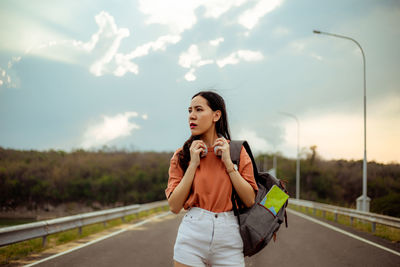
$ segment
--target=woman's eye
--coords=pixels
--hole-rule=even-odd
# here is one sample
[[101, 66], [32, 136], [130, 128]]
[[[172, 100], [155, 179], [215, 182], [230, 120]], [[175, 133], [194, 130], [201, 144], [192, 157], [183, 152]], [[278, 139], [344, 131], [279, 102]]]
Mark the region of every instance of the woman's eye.
[[[203, 111], [201, 110], [203, 109], [199, 108], [194, 110], [197, 112]], [[190, 109], [189, 108], [188, 112], [191, 113], [194, 111]]]

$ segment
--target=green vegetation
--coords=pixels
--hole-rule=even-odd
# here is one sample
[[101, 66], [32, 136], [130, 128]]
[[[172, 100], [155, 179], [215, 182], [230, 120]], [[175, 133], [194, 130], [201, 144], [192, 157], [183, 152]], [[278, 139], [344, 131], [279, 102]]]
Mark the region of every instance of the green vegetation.
[[16, 260], [23, 258], [33, 253], [37, 253], [50, 248], [75, 240], [86, 237], [93, 234], [100, 232], [106, 229], [109, 229], [122, 224], [125, 223], [129, 223], [144, 217], [163, 211], [169, 211], [169, 206], [165, 206], [160, 208], [156, 208], [148, 211], [144, 211], [130, 215], [125, 217], [125, 222], [120, 219], [115, 219], [107, 222], [105, 225], [102, 223], [95, 224], [82, 227], [82, 233], [83, 234], [79, 235], [78, 229], [74, 229], [59, 233], [50, 235], [47, 238], [47, 242], [45, 247], [42, 246], [42, 238], [38, 238], [14, 244], [0, 248], [0, 265], [4, 265]]
[[[117, 151], [106, 148], [98, 151], [90, 151], [78, 150], [67, 153], [63, 151], [23, 151], [0, 148], [0, 206], [3, 211], [13, 209], [18, 206], [23, 206], [33, 210], [40, 208], [44, 208], [49, 204], [55, 206], [61, 203], [76, 202], [99, 209], [101, 205], [124, 205], [156, 201], [165, 199], [164, 191], [167, 184], [169, 163], [172, 153], [138, 152]], [[333, 160], [329, 161], [323, 160], [317, 155], [316, 146], [312, 146], [309, 151], [305, 153], [301, 161], [301, 187], [300, 197], [303, 199], [347, 207], [355, 207], [356, 198], [362, 194], [362, 161]], [[371, 211], [392, 216], [400, 217], [400, 164], [382, 164], [374, 162], [368, 162], [368, 196], [372, 198], [371, 205]], [[296, 160], [278, 156], [278, 178], [288, 180], [288, 190], [291, 196], [295, 197], [295, 182]], [[265, 154], [257, 157], [255, 161], [265, 160], [271, 166], [273, 154]]]
[[66, 202], [77, 202], [96, 207], [95, 203], [106, 205], [118, 203], [124, 205], [151, 202], [165, 199], [164, 191], [166, 187], [169, 162], [172, 153], [139, 152], [111, 151], [103, 151], [91, 152], [79, 150], [68, 153], [61, 151], [22, 151], [0, 148], [0, 205], [2, 210], [9, 210], [21, 205], [33, 210], [49, 204], [54, 206]]
[[14, 225], [23, 224], [33, 222], [37, 221], [36, 220], [27, 218], [25, 219], [9, 219], [11, 218], [5, 219], [3, 218], [2, 220], [0, 217], [0, 228]]
[[[357, 161], [335, 160], [326, 161], [320, 158], [316, 153], [316, 148], [314, 145], [310, 150], [301, 160], [300, 187], [300, 198], [303, 199], [345, 207], [355, 208], [356, 204], [356, 198], [362, 194], [362, 160]], [[372, 199], [370, 205], [370, 211], [391, 216], [400, 217], [400, 164], [384, 164], [373, 162], [368, 162], [367, 175], [368, 180], [367, 185], [367, 194]], [[278, 156], [277, 165], [277, 176], [281, 179], [287, 180], [288, 184], [287, 188], [291, 197], [295, 197], [296, 183], [296, 160]], [[270, 164], [274, 155], [266, 154], [257, 157], [256, 162], [262, 162], [263, 158]]]

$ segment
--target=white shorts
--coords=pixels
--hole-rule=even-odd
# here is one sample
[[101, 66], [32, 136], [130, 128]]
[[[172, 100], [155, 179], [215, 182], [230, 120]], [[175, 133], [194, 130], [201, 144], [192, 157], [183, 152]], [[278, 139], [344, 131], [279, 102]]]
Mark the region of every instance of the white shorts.
[[174, 248], [174, 260], [183, 264], [196, 267], [213, 266], [236, 266], [244, 267], [243, 243], [240, 235], [238, 222], [232, 211], [229, 212], [215, 213], [200, 208], [194, 207], [189, 210], [184, 217], [180, 225], [177, 236]]

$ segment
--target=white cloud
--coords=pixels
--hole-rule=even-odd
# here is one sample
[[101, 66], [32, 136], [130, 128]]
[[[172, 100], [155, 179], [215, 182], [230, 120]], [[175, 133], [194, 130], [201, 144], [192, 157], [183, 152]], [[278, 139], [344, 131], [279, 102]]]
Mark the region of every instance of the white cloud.
[[148, 16], [147, 20], [144, 22], [147, 24], [159, 24], [167, 26], [172, 33], [176, 34], [180, 34], [186, 30], [191, 29], [196, 24], [198, 19], [195, 12], [200, 6], [205, 8], [204, 17], [217, 19], [223, 14], [227, 12], [231, 9], [242, 5], [249, 0], [233, 0], [229, 1], [223, 0], [187, 0], [183, 1], [179, 0], [171, 0], [167, 1], [161, 0], [139, 0], [139, 10], [144, 14]]
[[112, 116], [102, 116], [102, 122], [89, 126], [84, 135], [84, 139], [82, 143], [82, 147], [87, 148], [99, 146], [104, 145], [118, 138], [127, 136], [131, 135], [133, 130], [140, 129], [140, 126], [135, 123], [129, 121], [131, 118], [138, 117], [139, 114], [136, 112], [126, 112]]
[[237, 7], [245, 3], [248, 0], [232, 0], [228, 1], [224, 0], [208, 0], [200, 2], [204, 5], [205, 9], [205, 17], [218, 18], [229, 10], [234, 7]]
[[129, 30], [125, 28], [118, 29], [115, 23], [114, 18], [107, 13], [103, 11], [94, 18], [99, 27], [99, 35], [101, 34], [102, 39], [105, 40], [105, 39], [112, 40], [106, 51], [104, 55], [90, 66], [90, 72], [96, 76], [100, 76], [109, 71], [107, 66], [114, 58], [120, 46], [122, 39], [129, 36]]
[[196, 76], [194, 75], [195, 69], [196, 68], [192, 68], [189, 70], [190, 71], [186, 73], [185, 76], [184, 76], [187, 81], [192, 81], [196, 80]]
[[239, 58], [244, 60], [245, 61], [259, 61], [263, 59], [264, 58], [261, 52], [248, 50], [239, 50], [237, 53], [237, 54]]
[[282, 4], [283, 0], [261, 0], [252, 8], [248, 9], [240, 15], [238, 20], [241, 25], [250, 30], [254, 28], [254, 27], [259, 21], [263, 16], [272, 11], [278, 7]]
[[[118, 32], [122, 32], [127, 34], [128, 37], [129, 35], [129, 30], [127, 29], [118, 29], [118, 28], [115, 23], [114, 18], [104, 11], [102, 11], [97, 15], [95, 16], [95, 20], [99, 28], [97, 32], [91, 36], [91, 37], [90, 41], [81, 45], [82, 48], [87, 51], [92, 51], [102, 36], [103, 35], [109, 36], [118, 35]], [[78, 41], [77, 45], [81, 44]]]
[[200, 1], [188, 0], [183, 1], [175, 0], [168, 1], [160, 0], [139, 0], [139, 10], [143, 13], [149, 16], [145, 23], [148, 24], [160, 24], [168, 26], [171, 32], [175, 34], [179, 34], [186, 30], [191, 28], [197, 21], [196, 14], [195, 16], [194, 10], [200, 5]]
[[193, 44], [189, 48], [186, 52], [182, 52], [179, 57], [179, 62], [178, 60], [179, 65], [185, 68], [189, 68], [193, 66], [195, 66], [201, 61], [201, 57], [199, 51], [198, 46]]
[[[118, 28], [113, 17], [103, 10], [97, 15], [95, 16], [95, 20], [98, 26], [98, 31], [92, 35], [90, 41], [86, 42], [87, 43], [77, 40], [62, 40], [58, 39], [41, 42], [40, 44], [30, 46], [29, 48], [25, 49], [25, 54], [32, 54], [46, 58], [68, 63], [87, 65], [90, 65], [89, 69], [91, 73], [97, 76], [100, 76], [106, 73], [112, 73], [115, 67], [110, 64], [113, 60], [120, 46], [122, 39], [129, 36], [129, 30], [125, 28]], [[16, 63], [20, 61], [22, 57], [21, 56], [15, 57], [9, 62], [8, 67], [11, 68]], [[115, 71], [119, 74], [122, 71]]]
[[186, 52], [182, 52], [179, 57], [179, 65], [185, 68], [199, 67], [202, 66], [215, 63], [214, 62], [214, 61], [210, 59], [202, 60], [202, 58], [200, 54], [199, 49], [197, 45], [191, 45], [187, 51]]
[[229, 56], [224, 58], [220, 60], [217, 60], [217, 65], [221, 68], [222, 68], [227, 65], [232, 64], [232, 65], [240, 63], [239, 62], [239, 58], [238, 60], [237, 53], [235, 52], [229, 55]]
[[10, 73], [5, 71], [4, 69], [0, 68], [0, 86], [4, 86], [3, 85], [9, 88], [16, 88], [17, 86], [14, 75], [13, 74], [13, 79], [11, 79]]
[[247, 141], [251, 147], [255, 154], [256, 153], [264, 153], [268, 151], [271, 151], [272, 148], [270, 144], [264, 139], [258, 136], [256, 132], [252, 130], [246, 129], [241, 129], [238, 135], [237, 139], [242, 140], [247, 140]]
[[[195, 72], [197, 68], [205, 65], [212, 64], [217, 64], [221, 69], [225, 66], [230, 64], [232, 65], [237, 64], [241, 61], [261, 61], [264, 57], [261, 52], [257, 51], [245, 50], [239, 50], [222, 59], [218, 60], [208, 59], [202, 59], [201, 53], [200, 53], [198, 45], [192, 44], [188, 49], [180, 54], [178, 64], [184, 68], [190, 69], [184, 76], [187, 81], [192, 81], [196, 80]], [[211, 46], [211, 40], [206, 44]], [[217, 38], [218, 42], [221, 40]]]
[[142, 117], [143, 120], [147, 120], [148, 119], [148, 115], [147, 114], [143, 114]]
[[112, 37], [120, 31], [127, 31], [127, 35], [129, 36], [129, 30], [125, 28], [118, 29], [115, 22], [113, 17], [106, 12], [102, 11], [97, 15], [95, 16], [95, 20], [98, 26], [97, 32], [93, 34], [88, 42], [83, 42], [79, 40], [74, 40], [66, 41], [71, 43], [72, 46], [84, 51], [89, 52], [93, 51], [96, 46], [101, 39], [105, 36], [108, 38]]
[[213, 62], [215, 61], [211, 59], [207, 59], [203, 60], [201, 55], [200, 54], [199, 49], [197, 45], [193, 44], [194, 45], [191, 45], [187, 51], [181, 53], [179, 57], [179, 62], [178, 60], [179, 65], [185, 68], [190, 68], [190, 70], [184, 76], [187, 81], [192, 81], [196, 80], [196, 76], [194, 74], [196, 69], [202, 66], [203, 66], [215, 63]]
[[175, 44], [181, 40], [180, 35], [168, 35], [160, 36], [156, 41], [152, 41], [139, 46], [132, 51], [126, 54], [118, 52], [122, 39], [129, 36], [129, 30], [124, 28], [118, 28], [116, 25], [113, 17], [103, 11], [98, 15], [96, 17], [96, 21], [99, 27], [99, 29], [97, 33], [93, 35], [90, 42], [84, 44], [80, 44], [81, 47], [88, 51], [93, 50], [99, 41], [99, 40], [104, 42], [104, 39], [111, 39], [112, 43], [107, 46], [107, 50], [101, 58], [91, 65], [90, 70], [95, 76], [100, 76], [108, 73], [112, 73], [116, 76], [122, 76], [129, 72], [135, 74], [139, 74], [139, 66], [130, 60], [148, 55], [150, 51], [165, 50], [168, 43], [169, 44]]
[[225, 38], [221, 37], [219, 38], [218, 38], [214, 40], [210, 40], [209, 43], [209, 44], [213, 46], [217, 46], [225, 40], [223, 39]]
[[[7, 70], [7, 71], [1, 68], [0, 69], [1, 76], [0, 79], [0, 86], [4, 85], [9, 88], [16, 88], [17, 86], [17, 82], [14, 81], [17, 80], [18, 82], [18, 78], [16, 76], [15, 72]], [[12, 57], [12, 58], [8, 63], [8, 69], [11, 69], [14, 64], [19, 62], [22, 58], [23, 57], [20, 56], [16, 57]], [[10, 75], [12, 75], [13, 78], [12, 79]]]
[[197, 63], [197, 67], [200, 67], [206, 65], [213, 64], [214, 62], [215, 61], [210, 59], [208, 60], [202, 60]]
[[[96, 76], [101, 76], [107, 74], [112, 74], [119, 77], [123, 76], [129, 72], [137, 75], [139, 72], [139, 66], [131, 60], [147, 55], [152, 51], [165, 50], [168, 44], [177, 44], [181, 39], [180, 33], [192, 27], [197, 21], [196, 10], [200, 7], [204, 8], [204, 17], [209, 18], [218, 18], [233, 8], [237, 8], [249, 0], [235, 0], [231, 1], [215, 0], [205, 0], [207, 1], [193, 0], [181, 1], [175, 0], [171, 1], [153, 0], [141, 0], [139, 3], [139, 10], [147, 16], [146, 24], [160, 24], [168, 26], [172, 33], [160, 37], [154, 41], [145, 43], [139, 46], [130, 52], [126, 53], [120, 51], [121, 43], [123, 39], [129, 37], [131, 32], [126, 28], [120, 28], [117, 26], [113, 16], [103, 10], [95, 16], [95, 19], [98, 29], [90, 38], [87, 42], [76, 40], [70, 40], [61, 38], [62, 36], [50, 32], [45, 32], [46, 38], [37, 38], [33, 41], [25, 42], [31, 44], [27, 49], [25, 46], [25, 54], [32, 54], [50, 59], [72, 64], [88, 65], [90, 73]], [[197, 49], [198, 59], [195, 54], [180, 56], [180, 65], [189, 68], [197, 68], [206, 65], [215, 63], [213, 59], [202, 59]], [[209, 46], [217, 46], [225, 40], [221, 37], [209, 42]], [[263, 8], [264, 13], [267, 5], [260, 1], [255, 7]], [[21, 61], [21, 56], [10, 61], [10, 69], [15, 62]], [[193, 79], [194, 71], [191, 71], [187, 76]], [[41, 29], [41, 25], [37, 25], [36, 29]]]
[[[101, 76], [107, 74], [112, 74], [118, 77], [124, 76], [128, 72], [135, 74], [139, 74], [139, 67], [136, 63], [132, 62], [132, 59], [148, 55], [152, 51], [165, 50], [168, 44], [175, 44], [181, 40], [180, 35], [167, 35], [161, 36], [157, 39], [139, 46], [127, 54], [119, 52], [122, 40], [130, 35], [129, 29], [123, 28], [119, 28], [116, 24], [113, 16], [103, 11], [94, 17], [99, 29], [93, 34], [88, 42], [83, 42], [79, 40], [66, 40], [50, 41], [31, 47], [25, 51], [26, 54], [45, 55], [44, 57], [75, 64], [88, 65], [91, 73], [96, 76]], [[10, 69], [16, 63], [20, 61], [22, 57], [14, 57], [9, 61], [8, 66]]]
[[221, 68], [226, 67], [224, 66], [232, 64], [230, 65], [238, 64], [241, 60], [248, 61], [259, 61], [263, 59], [264, 57], [261, 52], [248, 50], [240, 50], [230, 54], [229, 56], [220, 60], [217, 60], [217, 65]]
[[8, 63], [8, 68], [13, 68], [11, 67], [15, 64], [13, 63], [17, 63], [23, 58], [20, 56], [16, 57], [12, 57], [12, 61], [11, 59]]
[[[118, 31], [129, 31], [126, 29], [118, 29], [115, 24], [114, 18], [104, 11], [103, 11], [94, 17], [99, 28], [97, 32], [91, 36], [90, 41], [86, 42], [68, 39], [66, 37], [47, 29], [47, 25], [40, 24], [35, 20], [20, 21], [20, 19], [10, 18], [17, 24], [22, 23], [21, 26], [15, 28], [22, 32], [19, 37], [18, 45], [14, 45], [16, 50], [23, 51], [24, 55], [31, 54], [45, 58], [66, 63], [76, 64], [82, 60], [81, 53], [83, 51], [91, 53], [101, 39], [109, 38], [113, 38], [115, 34], [118, 34]], [[10, 61], [9, 69], [11, 68], [14, 62], [18, 62], [21, 58], [20, 56], [18, 60]], [[11, 34], [8, 38], [14, 38]], [[19, 45], [23, 43], [23, 47]]]
[[153, 42], [149, 42], [139, 46], [131, 52], [127, 54], [117, 53], [115, 56], [115, 61], [116, 67], [113, 73], [117, 76], [122, 76], [129, 72], [136, 74], [140, 73], [139, 72], [139, 66], [130, 60], [135, 58], [142, 57], [148, 55], [150, 51], [165, 50], [168, 43], [169, 44], [175, 44], [181, 40], [181, 37], [176, 35], [175, 36], [171, 35], [164, 36], [160, 36], [157, 40]]
[[4, 83], [3, 79], [5, 79], [6, 75], [6, 74], [5, 70], [4, 70], [0, 68], [0, 75], [1, 73], [0, 77], [1, 75], [0, 80], [0, 85], [1, 87]]
[[138, 65], [130, 61], [129, 57], [126, 57], [125, 55], [117, 53], [115, 56], [115, 62], [117, 66], [113, 73], [114, 75], [119, 77], [123, 76], [128, 72], [135, 73], [133, 74], [137, 74], [139, 73], [139, 69]]
[[126, 55], [129, 59], [133, 59], [135, 58], [144, 56], [148, 54], [150, 50], [156, 51], [159, 50], [165, 50], [167, 44], [174, 44], [178, 43], [181, 39], [182, 38], [178, 35], [166, 35], [158, 38], [156, 41], [147, 43], [140, 46], [130, 53]]

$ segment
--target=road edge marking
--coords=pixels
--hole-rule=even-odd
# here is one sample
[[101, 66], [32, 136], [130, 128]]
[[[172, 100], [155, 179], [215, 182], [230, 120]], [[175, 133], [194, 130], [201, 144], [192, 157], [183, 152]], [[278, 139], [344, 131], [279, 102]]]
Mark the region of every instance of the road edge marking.
[[107, 235], [91, 241], [73, 248], [56, 254], [46, 258], [40, 260], [23, 266], [28, 267], [33, 266], [41, 263], [55, 258], [69, 253], [82, 248], [88, 246], [106, 239], [132, 229], [140, 226], [149, 222], [154, 219], [163, 217], [172, 213], [168, 210], [167, 212], [151, 217], [135, 224], [124, 229], [122, 229]]
[[378, 244], [363, 238], [334, 226], [304, 214], [293, 210], [288, 208], [287, 207], [288, 212], [296, 215], [321, 225], [348, 236], [371, 245], [389, 252], [394, 254], [398, 256], [400, 256], [400, 252], [393, 250]]

